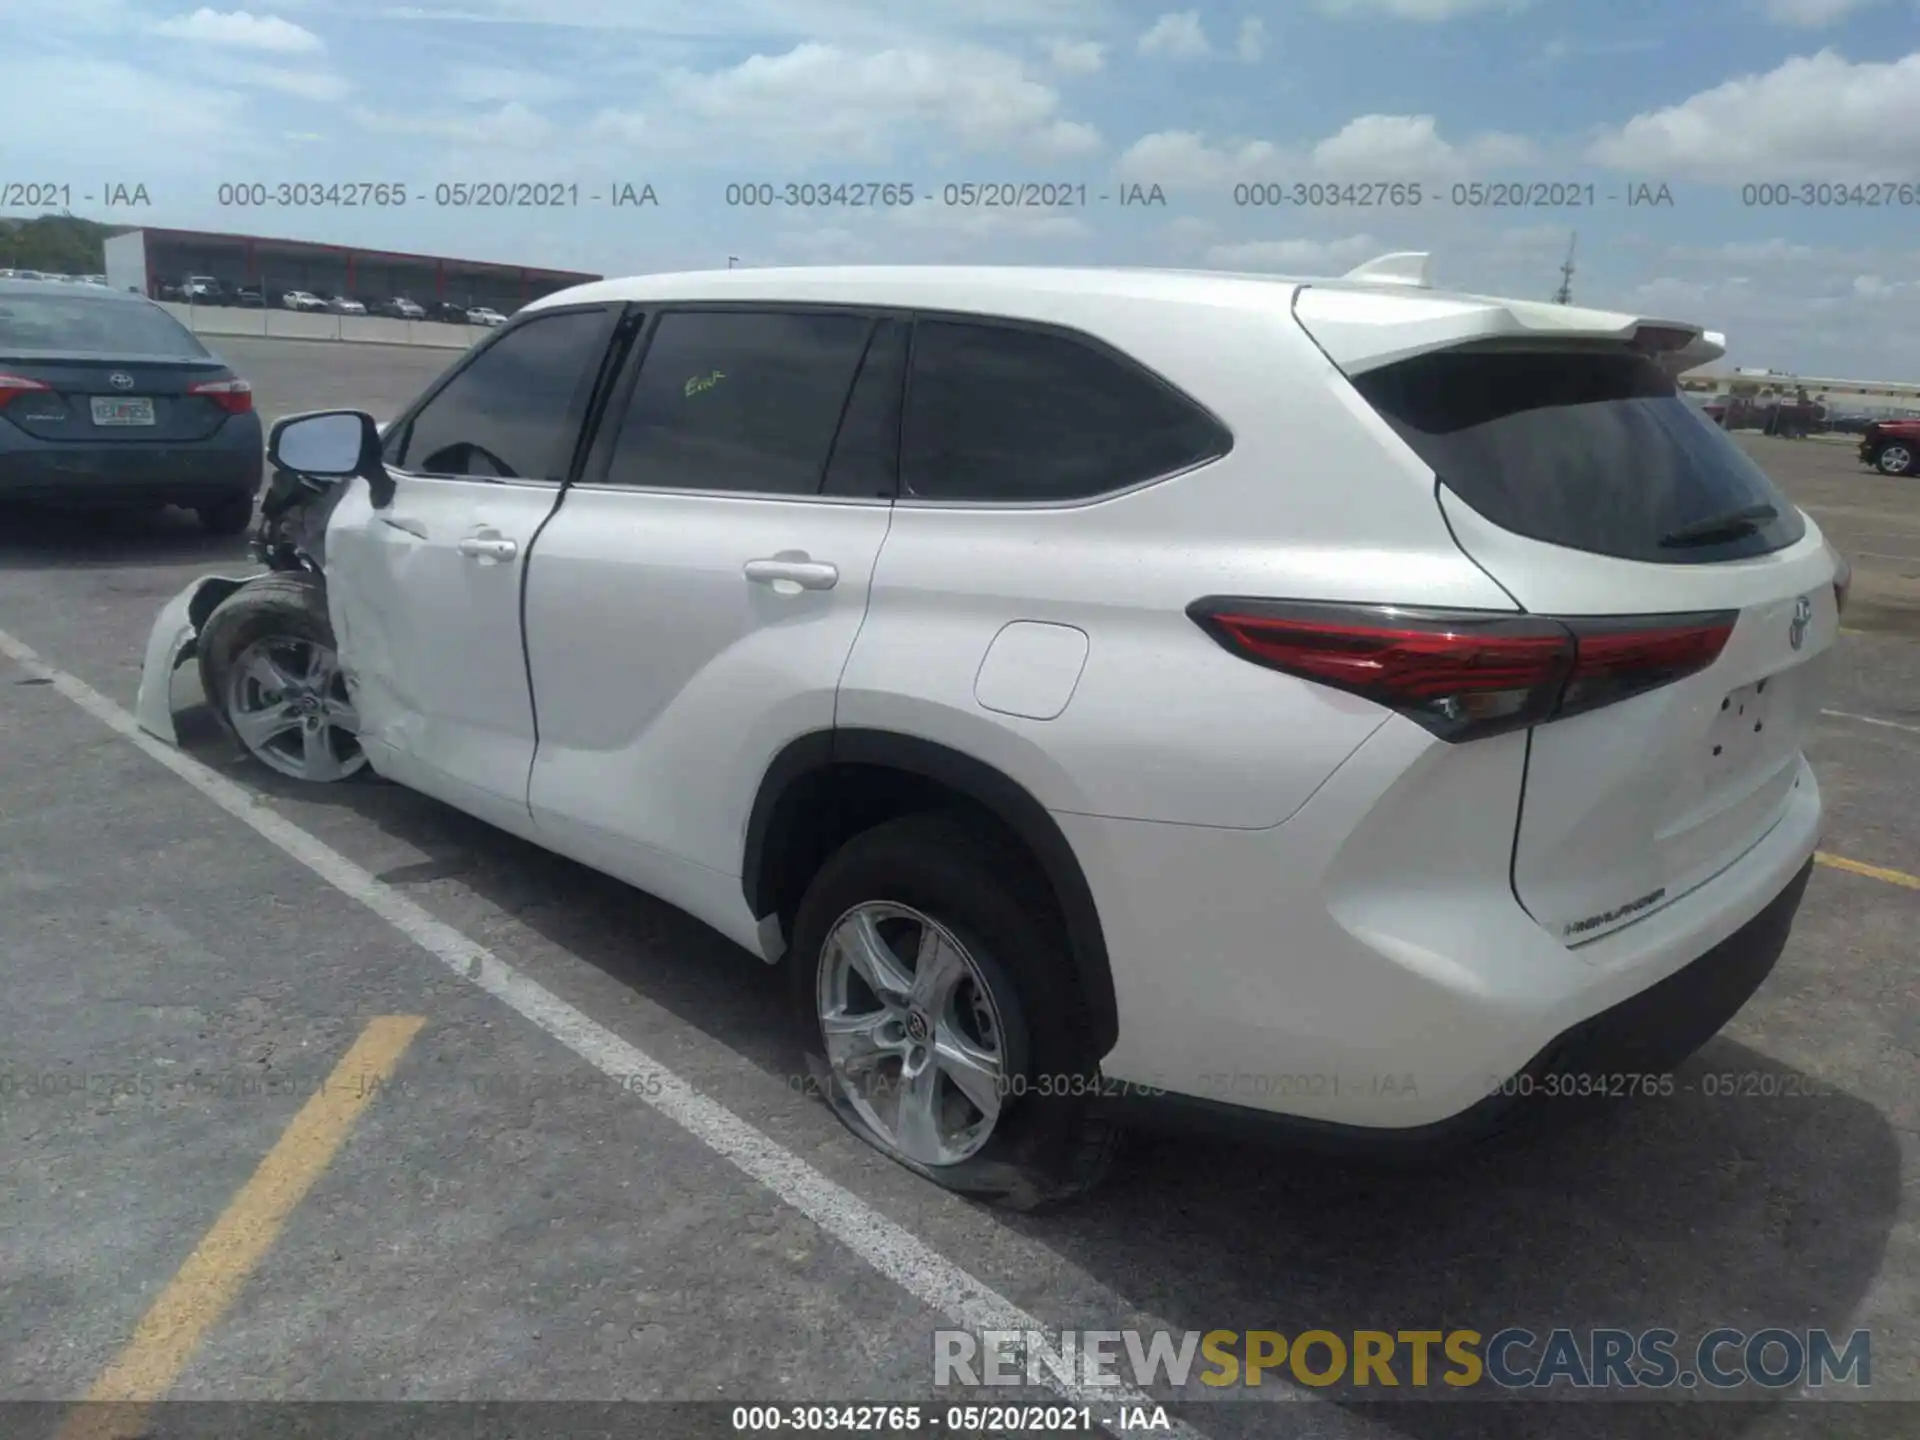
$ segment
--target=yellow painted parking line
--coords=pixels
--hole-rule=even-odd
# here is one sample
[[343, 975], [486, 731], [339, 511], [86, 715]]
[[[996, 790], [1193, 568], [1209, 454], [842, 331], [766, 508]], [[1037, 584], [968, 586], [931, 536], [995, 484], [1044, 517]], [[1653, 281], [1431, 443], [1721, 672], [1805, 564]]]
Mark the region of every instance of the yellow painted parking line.
[[251, 1272], [273, 1245], [284, 1223], [334, 1157], [425, 1021], [424, 1016], [388, 1016], [373, 1018], [319, 1090], [301, 1109], [280, 1139], [142, 1319], [128, 1345], [100, 1377], [62, 1431], [58, 1440], [100, 1440], [142, 1433], [145, 1406], [164, 1397], [182, 1373], [205, 1334], [230, 1305]]
[[1815, 859], [1819, 864], [1911, 889], [1920, 890], [1920, 877], [1899, 870], [1873, 865], [1824, 852], [1816, 852]]

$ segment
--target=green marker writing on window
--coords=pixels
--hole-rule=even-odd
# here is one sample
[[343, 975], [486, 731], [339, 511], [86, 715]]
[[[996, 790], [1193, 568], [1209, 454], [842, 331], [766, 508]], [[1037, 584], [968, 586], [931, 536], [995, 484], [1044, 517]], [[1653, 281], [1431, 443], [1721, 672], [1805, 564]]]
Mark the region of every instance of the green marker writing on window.
[[723, 372], [715, 370], [704, 376], [696, 376], [687, 380], [684, 389], [684, 396], [688, 398], [713, 388], [725, 377]]

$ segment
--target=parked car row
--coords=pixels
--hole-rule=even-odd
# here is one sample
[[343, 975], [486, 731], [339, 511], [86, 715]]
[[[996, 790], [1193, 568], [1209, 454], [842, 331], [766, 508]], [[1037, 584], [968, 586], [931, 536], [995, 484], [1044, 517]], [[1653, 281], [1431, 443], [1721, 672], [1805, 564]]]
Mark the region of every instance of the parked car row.
[[0, 280], [14, 279], [18, 280], [101, 286], [107, 286], [107, 276], [97, 274], [75, 275], [18, 268], [0, 268]]
[[495, 327], [505, 322], [506, 315], [493, 307], [464, 302], [443, 300], [425, 304], [406, 296], [347, 295], [318, 290], [252, 286], [233, 287], [213, 276], [191, 276], [160, 282], [160, 299], [197, 305], [255, 309], [280, 308], [300, 312], [382, 316], [388, 318]]

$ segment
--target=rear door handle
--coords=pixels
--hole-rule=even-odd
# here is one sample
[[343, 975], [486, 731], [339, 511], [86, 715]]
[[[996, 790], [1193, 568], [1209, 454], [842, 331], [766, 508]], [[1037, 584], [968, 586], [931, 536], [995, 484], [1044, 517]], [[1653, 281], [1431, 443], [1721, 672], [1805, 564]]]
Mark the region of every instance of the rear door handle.
[[487, 562], [494, 562], [512, 559], [518, 554], [518, 545], [514, 540], [494, 535], [467, 536], [457, 542], [457, 548], [460, 554]]
[[808, 590], [826, 590], [834, 587], [838, 580], [838, 568], [831, 563], [791, 558], [774, 557], [749, 560], [744, 567], [744, 575], [751, 582], [770, 585], [786, 582]]

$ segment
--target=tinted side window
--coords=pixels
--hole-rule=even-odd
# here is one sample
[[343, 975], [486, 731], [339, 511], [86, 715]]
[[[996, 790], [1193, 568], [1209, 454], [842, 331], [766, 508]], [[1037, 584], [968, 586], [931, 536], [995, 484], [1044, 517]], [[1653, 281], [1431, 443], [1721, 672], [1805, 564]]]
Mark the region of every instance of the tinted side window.
[[861, 498], [888, 498], [896, 493], [901, 415], [900, 408], [907, 361], [909, 326], [901, 321], [884, 320], [874, 332], [848, 402], [827, 470], [822, 493]]
[[592, 379], [602, 355], [610, 321], [605, 311], [580, 311], [533, 318], [506, 333], [480, 353], [417, 413], [410, 426], [399, 465], [422, 474], [554, 480], [564, 478], [576, 436], [569, 422], [581, 387]]
[[[1658, 563], [1698, 563], [1743, 558], [1783, 548], [1802, 539], [1806, 527], [1799, 511], [1735, 441], [1682, 397], [1674, 381], [1649, 358], [1625, 354], [1556, 352], [1446, 351], [1402, 361], [1356, 377], [1355, 387], [1446, 485], [1492, 523], [1531, 539], [1606, 556]], [[1772, 507], [1774, 517], [1712, 524], [1756, 507]]]
[[1230, 448], [1230, 438], [1216, 421], [1155, 376], [1109, 352], [1067, 335], [1022, 328], [944, 321], [921, 321], [915, 327], [902, 452], [901, 495], [926, 499], [982, 501], [1054, 501], [1089, 497], [1115, 491], [1218, 457]]
[[874, 322], [867, 316], [821, 313], [684, 311], [663, 314], [649, 341], [606, 477], [612, 483], [638, 486], [798, 495], [819, 494], [831, 447]]

